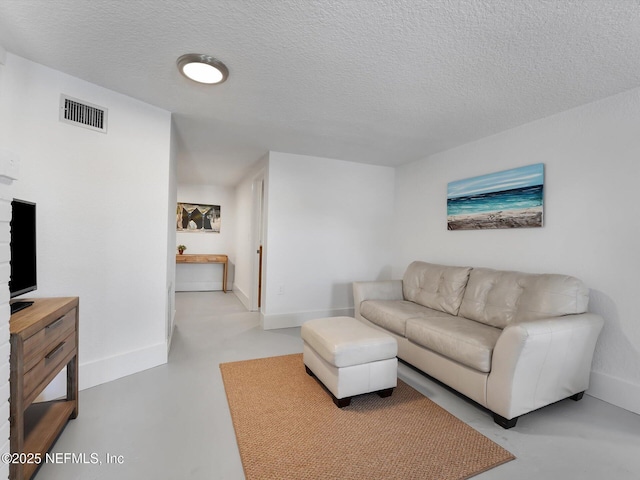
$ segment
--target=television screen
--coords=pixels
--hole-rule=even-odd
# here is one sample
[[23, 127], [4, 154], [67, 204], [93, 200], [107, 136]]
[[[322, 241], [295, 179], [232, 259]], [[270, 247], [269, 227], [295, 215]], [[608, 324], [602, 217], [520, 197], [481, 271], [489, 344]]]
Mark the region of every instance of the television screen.
[[9, 289], [12, 298], [37, 289], [36, 250], [36, 203], [13, 199], [12, 204], [12, 217], [10, 225], [11, 232], [10, 241], [11, 263]]

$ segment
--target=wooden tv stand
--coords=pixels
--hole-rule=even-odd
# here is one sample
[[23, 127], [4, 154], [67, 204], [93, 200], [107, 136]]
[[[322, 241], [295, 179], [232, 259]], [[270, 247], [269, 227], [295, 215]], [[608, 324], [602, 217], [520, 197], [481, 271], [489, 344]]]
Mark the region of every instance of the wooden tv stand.
[[[26, 453], [25, 462], [11, 462], [10, 467], [10, 480], [30, 479], [41, 464], [45, 462], [45, 456], [70, 419], [76, 418], [78, 413], [78, 312], [79, 301], [77, 297], [32, 299], [34, 304], [12, 315], [10, 319], [10, 449], [12, 454]], [[64, 367], [67, 367], [67, 393], [65, 399], [48, 402], [32, 403]]]

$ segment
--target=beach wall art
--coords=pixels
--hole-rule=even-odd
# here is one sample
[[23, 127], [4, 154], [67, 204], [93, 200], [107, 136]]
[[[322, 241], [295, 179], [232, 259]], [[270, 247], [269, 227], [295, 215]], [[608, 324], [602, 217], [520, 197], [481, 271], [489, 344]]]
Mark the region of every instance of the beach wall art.
[[177, 216], [176, 220], [177, 226], [177, 231], [182, 232], [219, 233], [220, 233], [221, 224], [220, 205], [181, 203], [177, 203]]
[[543, 227], [544, 164], [540, 163], [448, 183], [447, 196], [447, 229], [452, 230], [498, 229], [538, 227]]

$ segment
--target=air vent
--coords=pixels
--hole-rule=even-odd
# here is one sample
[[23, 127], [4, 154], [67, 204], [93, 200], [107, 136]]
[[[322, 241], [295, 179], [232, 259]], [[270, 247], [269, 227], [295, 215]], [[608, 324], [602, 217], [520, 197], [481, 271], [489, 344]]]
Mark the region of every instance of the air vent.
[[93, 104], [64, 95], [61, 95], [60, 110], [60, 121], [82, 127], [101, 132], [106, 133], [107, 129], [107, 109]]

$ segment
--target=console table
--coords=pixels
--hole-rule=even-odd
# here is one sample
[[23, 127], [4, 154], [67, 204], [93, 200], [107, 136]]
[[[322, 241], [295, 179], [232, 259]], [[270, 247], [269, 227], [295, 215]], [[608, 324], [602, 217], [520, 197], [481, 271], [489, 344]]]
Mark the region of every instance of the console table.
[[218, 263], [223, 264], [223, 292], [226, 293], [227, 289], [228, 255], [212, 254], [176, 254], [176, 264], [205, 264]]
[[[79, 301], [77, 297], [62, 298], [45, 298], [33, 299], [33, 305], [10, 316], [10, 453], [24, 453], [41, 462], [10, 463], [10, 480], [30, 479], [44, 459], [45, 455], [70, 419], [76, 418], [78, 413], [78, 309]], [[67, 391], [66, 399], [37, 403], [32, 403], [64, 367], [66, 367]]]

